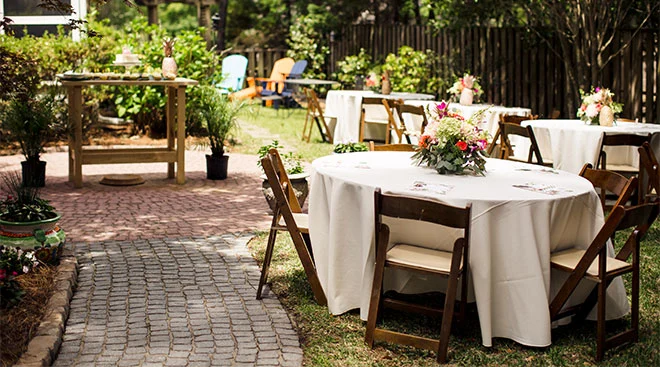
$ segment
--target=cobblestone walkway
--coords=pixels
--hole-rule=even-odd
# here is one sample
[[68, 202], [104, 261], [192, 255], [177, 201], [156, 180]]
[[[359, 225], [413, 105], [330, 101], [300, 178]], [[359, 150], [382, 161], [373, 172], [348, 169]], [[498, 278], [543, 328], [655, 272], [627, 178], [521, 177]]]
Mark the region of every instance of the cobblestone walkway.
[[[186, 185], [177, 185], [165, 178], [165, 164], [144, 164], [84, 166], [84, 187], [76, 190], [67, 181], [67, 156], [65, 152], [43, 154], [42, 159], [47, 161], [47, 185], [42, 194], [62, 213], [61, 226], [65, 229], [69, 243], [74, 246], [79, 263], [79, 283], [73, 298], [62, 345], [55, 366], [301, 366], [302, 352], [297, 335], [286, 313], [274, 295], [259, 302], [255, 298], [260, 269], [247, 251], [246, 244], [252, 231], [268, 228], [270, 216], [260, 190], [261, 182], [254, 156], [231, 155], [229, 178], [223, 181], [205, 180], [204, 152], [186, 151]], [[138, 173], [148, 181], [144, 185], [127, 187], [102, 186], [98, 182], [102, 176], [111, 173]], [[0, 157], [0, 170], [20, 169], [21, 156]]]
[[255, 366], [300, 366], [302, 355], [297, 335], [293, 329], [288, 317], [276, 299], [255, 300], [255, 287], [259, 278], [259, 270], [245, 246], [250, 236], [223, 235], [218, 237], [107, 242], [92, 244], [76, 244], [76, 252], [80, 263], [79, 286], [72, 302], [71, 314], [62, 346], [54, 366]]

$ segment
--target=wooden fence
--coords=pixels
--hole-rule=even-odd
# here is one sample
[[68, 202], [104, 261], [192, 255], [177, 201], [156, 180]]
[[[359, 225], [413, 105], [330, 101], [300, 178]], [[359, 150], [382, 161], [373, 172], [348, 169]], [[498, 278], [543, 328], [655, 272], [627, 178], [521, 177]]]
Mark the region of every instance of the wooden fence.
[[[427, 26], [387, 26], [357, 25], [345, 29], [343, 33], [333, 37], [328, 68], [330, 73], [335, 71], [336, 63], [348, 55], [357, 54], [361, 47], [370, 52], [374, 60], [383, 60], [388, 53], [396, 53], [400, 46], [407, 45], [419, 50], [431, 49], [441, 57], [434, 74], [450, 82], [453, 75], [468, 71], [481, 78], [481, 83], [485, 90], [485, 100], [490, 103], [503, 105], [528, 107], [541, 116], [548, 116], [554, 108], [559, 109], [565, 118], [575, 118], [575, 110], [568, 110], [568, 98], [575, 104], [579, 104], [576, 96], [569, 95], [566, 87], [568, 82], [561, 59], [552, 49], [559, 50], [557, 40], [552, 39], [549, 44], [522, 28], [474, 28], [455, 30], [441, 30], [434, 33]], [[645, 29], [633, 37], [634, 31], [622, 30], [612, 44], [615, 48], [632, 38], [630, 46], [610, 63], [606, 69], [601, 84], [611, 89], [615, 93], [617, 101], [625, 104], [622, 116], [655, 123], [659, 123], [660, 105], [658, 90], [660, 75], [659, 29]]]
[[[432, 50], [440, 57], [434, 71], [436, 76], [450, 83], [456, 75], [469, 71], [480, 78], [485, 91], [484, 101], [499, 105], [528, 107], [541, 116], [549, 116], [553, 109], [559, 109], [563, 118], [575, 118], [575, 110], [569, 107], [569, 98], [573, 105], [579, 104], [578, 97], [570, 95], [567, 90], [567, 78], [562, 61], [553, 49], [559, 49], [557, 40], [550, 40], [550, 45], [540, 40], [533, 34], [521, 28], [472, 28], [457, 30], [443, 30], [433, 33], [428, 26], [390, 26], [356, 25], [344, 29], [343, 33], [334, 35], [330, 40], [330, 53], [326, 66], [328, 76], [336, 71], [336, 63], [349, 55], [357, 54], [362, 47], [377, 61], [382, 61], [388, 53], [396, 53], [400, 46], [407, 45], [419, 50]], [[613, 46], [617, 47], [632, 38], [629, 47], [609, 64], [605, 71], [601, 85], [610, 88], [615, 94], [616, 100], [624, 104], [623, 117], [656, 123], [660, 122], [660, 99], [658, 95], [660, 80], [660, 29], [639, 31], [632, 39], [634, 31], [624, 30], [619, 32]], [[248, 75], [269, 76], [274, 61], [286, 55], [286, 49], [255, 50], [238, 52], [249, 58]]]

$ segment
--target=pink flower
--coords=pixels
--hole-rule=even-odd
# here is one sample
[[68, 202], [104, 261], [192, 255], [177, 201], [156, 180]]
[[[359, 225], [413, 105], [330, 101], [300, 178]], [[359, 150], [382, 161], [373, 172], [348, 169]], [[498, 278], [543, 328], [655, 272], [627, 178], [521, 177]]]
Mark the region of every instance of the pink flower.
[[482, 140], [478, 140], [476, 143], [480, 150], [485, 150], [487, 148], [488, 142], [485, 140], [481, 139]]
[[6, 277], [6, 270], [4, 269], [0, 269], [0, 280], [4, 280]]
[[14, 271], [12, 272], [12, 276], [17, 276], [18, 274], [18, 272]]
[[597, 93], [602, 89], [600, 87], [596, 87], [595, 90], [596, 94]]
[[455, 144], [461, 151], [465, 151], [467, 148], [467, 143], [463, 141], [459, 141]]

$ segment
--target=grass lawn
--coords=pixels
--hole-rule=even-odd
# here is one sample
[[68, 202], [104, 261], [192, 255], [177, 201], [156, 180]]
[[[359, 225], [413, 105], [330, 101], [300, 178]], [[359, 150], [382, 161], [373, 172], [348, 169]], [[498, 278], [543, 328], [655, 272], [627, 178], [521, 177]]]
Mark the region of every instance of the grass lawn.
[[[436, 366], [435, 354], [413, 348], [377, 343], [374, 350], [368, 349], [363, 342], [365, 322], [361, 321], [357, 312], [336, 316], [330, 315], [327, 309], [316, 304], [288, 234], [280, 233], [269, 273], [273, 291], [289, 311], [297, 325], [304, 351], [304, 362], [308, 366]], [[466, 329], [454, 331], [450, 339], [449, 356], [451, 364], [471, 366], [586, 366], [595, 365], [595, 322], [588, 321], [553, 330], [553, 345], [547, 348], [528, 348], [507, 339], [494, 339], [492, 348], [483, 348], [476, 312], [472, 311]], [[660, 366], [660, 265], [660, 232], [657, 222], [644, 240], [642, 249], [640, 339], [638, 343], [608, 352], [602, 366]], [[301, 110], [294, 111], [289, 117], [286, 110], [278, 112], [260, 108], [255, 118], [246, 120], [238, 140], [243, 144], [233, 150], [254, 154], [259, 145], [270, 141], [254, 134], [257, 129], [278, 137], [282, 145], [301, 154], [308, 161], [330, 153], [332, 147], [328, 144], [321, 144], [317, 130], [312, 138], [312, 144], [299, 141], [305, 112]], [[401, 315], [394, 312], [385, 317], [389, 325], [401, 330], [436, 337], [439, 319]], [[257, 261], [262, 261], [268, 233], [260, 233], [248, 244]], [[608, 323], [609, 330], [620, 329], [628, 325], [627, 320]], [[623, 279], [629, 291], [630, 276]]]

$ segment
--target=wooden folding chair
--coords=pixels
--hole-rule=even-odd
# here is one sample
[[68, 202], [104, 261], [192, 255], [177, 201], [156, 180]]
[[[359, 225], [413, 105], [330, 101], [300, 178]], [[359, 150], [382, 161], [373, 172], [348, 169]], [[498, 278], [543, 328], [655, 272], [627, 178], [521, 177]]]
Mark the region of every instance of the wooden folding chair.
[[382, 103], [383, 99], [375, 97], [362, 97], [361, 112], [359, 131], [359, 143], [364, 141], [365, 130], [366, 124], [377, 124], [386, 126], [386, 134], [384, 139], [386, 144], [389, 144], [391, 127], [388, 118], [381, 118], [378, 116], [368, 116], [367, 109], [375, 110], [378, 106], [381, 108], [385, 108], [384, 104]]
[[270, 149], [269, 154], [261, 160], [262, 165], [276, 200], [276, 207], [274, 211], [260, 279], [256, 299], [262, 299], [262, 289], [267, 280], [269, 268], [272, 258], [277, 232], [283, 230], [288, 231], [298, 254], [314, 295], [316, 302], [320, 305], [327, 305], [327, 300], [318, 277], [313, 259], [308, 226], [308, 218], [307, 214], [302, 213], [300, 205], [296, 197], [277, 149]]
[[[499, 158], [503, 155], [502, 148], [503, 146], [501, 140], [501, 129], [498, 124], [498, 128], [495, 134], [491, 143], [488, 147], [486, 152], [489, 157], [495, 157]], [[519, 125], [524, 121], [528, 120], [532, 120], [537, 119], [538, 115], [525, 116], [511, 115], [501, 115], [499, 122], [508, 123]], [[506, 154], [508, 156], [514, 153], [511, 151], [507, 151]], [[498, 139], [501, 141], [498, 143]]]
[[[626, 208], [619, 206], [615, 207], [608, 217], [604, 225], [586, 250], [571, 248], [551, 254], [551, 267], [570, 274], [548, 307], [553, 321], [572, 315], [577, 315], [582, 319], [597, 303], [597, 345], [596, 360], [601, 362], [607, 349], [638, 340], [639, 320], [639, 276], [640, 242], [658, 215], [658, 202]], [[606, 294], [607, 288], [613, 279], [626, 273], [632, 273], [631, 284], [631, 328], [607, 338], [606, 327]], [[597, 287], [582, 304], [564, 308], [567, 301], [583, 279], [595, 282]], [[616, 257], [612, 258], [607, 256], [607, 243], [616, 231], [626, 229], [635, 227]], [[627, 261], [632, 254], [632, 263]]]
[[639, 174], [639, 168], [629, 164], [615, 164], [607, 163], [607, 154], [605, 151], [605, 147], [612, 146], [626, 146], [638, 148], [642, 146], [646, 142], [650, 144], [651, 134], [646, 135], [626, 134], [611, 134], [603, 133], [601, 147], [597, 164], [596, 163], [596, 168], [611, 170], [625, 175], [628, 174]]
[[[437, 352], [437, 360], [441, 363], [446, 362], [449, 337], [454, 313], [454, 306], [459, 276], [461, 279], [461, 299], [459, 303], [458, 320], [462, 322], [465, 320], [468, 277], [468, 248], [471, 217], [471, 204], [463, 208], [450, 206], [443, 203], [399, 196], [383, 195], [379, 189], [375, 189], [375, 220], [376, 262], [365, 338], [365, 342], [372, 348], [375, 340], [379, 340], [431, 350]], [[441, 275], [449, 277], [443, 310], [385, 297], [382, 293], [383, 278], [386, 267], [406, 270], [420, 273]], [[452, 252], [431, 249], [402, 243], [396, 244], [388, 250], [390, 228], [381, 221], [383, 216], [427, 222], [463, 230], [462, 236], [455, 240]], [[384, 306], [407, 312], [411, 311], [426, 314], [442, 315], [439, 340], [395, 332], [375, 327]]]
[[[600, 151], [597, 163], [596, 168], [611, 170], [626, 176], [630, 176], [632, 175], [639, 176], [642, 169], [640, 161], [637, 166], [630, 164], [613, 164], [607, 162], [607, 154], [605, 150], [606, 147], [614, 147], [614, 146], [639, 148], [646, 142], [650, 142], [651, 134], [646, 135], [626, 134], [611, 134], [603, 133]], [[637, 200], [643, 200], [641, 193], [644, 191], [643, 184], [643, 180], [638, 181], [637, 195], [633, 197], [633, 202], [634, 204], [642, 202]]]
[[[428, 124], [426, 113], [423, 106], [415, 106], [404, 104], [400, 104], [396, 107], [396, 111], [399, 117], [400, 122], [403, 127], [403, 135], [405, 135], [407, 143], [411, 144], [410, 136], [415, 136], [419, 137], [423, 134], [425, 129]], [[406, 127], [405, 122], [405, 116], [408, 115], [414, 116], [413, 118], [422, 118], [422, 123], [420, 131], [412, 131]]]
[[[382, 99], [381, 102], [384, 106], [388, 116], [388, 135], [391, 140], [391, 135], [392, 131], [397, 137], [397, 143], [403, 143], [403, 136], [405, 131], [405, 127], [402, 121], [397, 121], [398, 115], [395, 118], [395, 109], [399, 107], [403, 102], [403, 100], [399, 99], [390, 100], [386, 99]], [[407, 143], [410, 143], [409, 138]]]
[[390, 144], [376, 145], [373, 141], [369, 141], [369, 151], [405, 151], [414, 152], [416, 146], [411, 144]]
[[320, 104], [317, 94], [310, 88], [305, 88], [304, 90], [308, 104], [307, 112], [303, 128], [302, 139], [309, 143], [310, 141], [314, 123], [315, 121], [323, 141], [333, 144], [333, 133], [329, 127], [325, 116]]
[[552, 163], [543, 161], [533, 130], [531, 126], [522, 127], [522, 126], [516, 124], [499, 122], [499, 130], [501, 133], [501, 139], [502, 148], [500, 152], [500, 159], [504, 159], [520, 161], [513, 156], [513, 147], [508, 136], [513, 135], [520, 136], [528, 139], [530, 143], [529, 153], [526, 162], [528, 163], [532, 163], [544, 166], [552, 166]]
[[581, 176], [589, 180], [598, 191], [601, 200], [601, 204], [604, 211], [606, 208], [606, 197], [608, 192], [616, 196], [616, 201], [613, 207], [620, 206], [618, 205], [625, 206], [634, 191], [637, 187], [637, 178], [633, 177], [627, 178], [622, 175], [612, 171], [596, 169], [593, 169], [591, 164], [587, 163], [583, 167], [579, 174]]
[[648, 202], [657, 200], [660, 193], [660, 164], [659, 164], [655, 154], [647, 141], [638, 149], [640, 156], [640, 174], [639, 178], [641, 186], [644, 190], [640, 190], [639, 198], [639, 202]]

